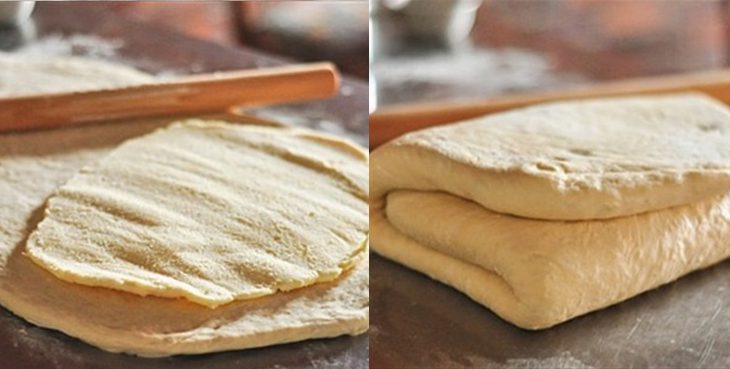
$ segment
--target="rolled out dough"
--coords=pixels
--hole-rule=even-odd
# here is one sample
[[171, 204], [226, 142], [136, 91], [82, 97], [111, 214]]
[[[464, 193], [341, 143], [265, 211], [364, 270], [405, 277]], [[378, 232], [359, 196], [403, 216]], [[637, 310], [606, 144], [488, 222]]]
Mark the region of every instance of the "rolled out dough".
[[356, 258], [364, 251], [368, 228], [367, 202], [367, 155], [359, 149], [344, 142], [307, 131], [277, 128], [234, 125], [218, 122], [191, 120], [179, 123], [125, 143], [93, 165], [83, 169], [65, 184], [48, 200], [44, 218], [29, 238], [26, 247], [28, 256], [61, 279], [80, 284], [117, 289], [145, 296], [180, 297], [212, 307], [238, 300], [254, 298], [334, 279], [353, 266]]
[[[371, 238], [374, 251], [452, 286], [514, 324], [527, 329], [546, 328], [594, 310], [606, 307], [730, 257], [730, 192], [726, 190], [730, 153], [730, 125], [725, 108], [706, 98], [694, 95], [613, 99], [535, 107], [455, 125], [409, 134], [375, 150], [371, 156]], [[609, 219], [579, 219], [611, 215]], [[570, 156], [571, 148], [584, 154]]]
[[[237, 301], [212, 309], [186, 300], [137, 295], [105, 288], [91, 287], [63, 281], [34, 263], [23, 254], [27, 238], [43, 217], [44, 204], [57, 188], [70, 180], [81, 168], [88, 167], [125, 141], [151, 132], [169, 123], [165, 122], [133, 122], [110, 125], [78, 127], [60, 130], [0, 135], [0, 303], [16, 314], [38, 325], [58, 330], [109, 351], [149, 356], [202, 353], [264, 346], [315, 338], [360, 334], [368, 328], [368, 263], [366, 254], [350, 269], [335, 280], [251, 300]], [[69, 63], [69, 74], [74, 75], [75, 65], [97, 71], [93, 80], [93, 87], [113, 86], [122, 81], [132, 81], [124, 76], [136, 73], [126, 68], [99, 62], [57, 60], [52, 63], [59, 73], [64, 73], [64, 64]], [[25, 75], [30, 81], [44, 81], [41, 76], [52, 72], [44, 67], [46, 62], [29, 61], [11, 65], [15, 75]], [[33, 92], [38, 90], [25, 86], [8, 87], [20, 80], [0, 80], [6, 94], [12, 91]], [[44, 86], [47, 90], [59, 91], [73, 87], [73, 82]]]

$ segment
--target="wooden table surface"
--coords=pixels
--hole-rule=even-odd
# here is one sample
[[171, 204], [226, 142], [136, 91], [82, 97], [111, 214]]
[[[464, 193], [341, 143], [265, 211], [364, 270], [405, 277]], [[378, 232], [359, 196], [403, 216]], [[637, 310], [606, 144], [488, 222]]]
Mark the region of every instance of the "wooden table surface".
[[[108, 353], [58, 332], [34, 326], [4, 309], [0, 309], [0, 369], [62, 368], [177, 368], [313, 368], [368, 368], [368, 335], [308, 341], [266, 348], [202, 355], [147, 359], [126, 355]], [[235, 48], [191, 39], [166, 29], [101, 12], [96, 3], [57, 3], [38, 3], [35, 16], [40, 36], [57, 35], [93, 34], [104, 39], [122, 41], [123, 45], [117, 51], [124, 61], [148, 72], [173, 71], [179, 74], [258, 67], [288, 63], [285, 60], [248, 49]], [[257, 114], [275, 118], [289, 124], [303, 125], [341, 134], [356, 140], [364, 146], [367, 142], [367, 84], [361, 81], [345, 78], [341, 95], [328, 101], [297, 104], [257, 110]]]

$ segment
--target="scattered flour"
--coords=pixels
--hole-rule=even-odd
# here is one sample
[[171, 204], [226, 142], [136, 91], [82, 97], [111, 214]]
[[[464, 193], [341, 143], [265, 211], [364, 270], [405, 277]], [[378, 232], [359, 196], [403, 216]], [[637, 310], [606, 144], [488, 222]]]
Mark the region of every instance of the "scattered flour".
[[508, 92], [582, 83], [584, 78], [574, 74], [556, 73], [548, 61], [543, 57], [530, 51], [510, 48], [502, 49], [466, 49], [448, 53], [444, 52], [422, 55], [405, 55], [376, 61], [372, 66], [378, 89], [378, 104], [389, 104], [415, 101], [469, 98], [473, 99], [482, 96], [491, 96]]

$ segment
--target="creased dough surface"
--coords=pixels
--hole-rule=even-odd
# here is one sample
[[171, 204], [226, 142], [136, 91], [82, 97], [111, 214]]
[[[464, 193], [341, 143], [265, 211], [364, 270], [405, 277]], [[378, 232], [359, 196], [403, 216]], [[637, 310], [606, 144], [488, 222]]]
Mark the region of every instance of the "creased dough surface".
[[[368, 255], [334, 281], [320, 283], [304, 288], [256, 299], [238, 301], [213, 309], [182, 299], [146, 297], [104, 288], [90, 287], [64, 281], [35, 264], [23, 254], [28, 236], [42, 219], [46, 201], [54, 191], [72, 178], [81, 168], [91, 165], [126, 140], [141, 136], [161, 127], [168, 122], [132, 122], [98, 126], [89, 126], [57, 130], [0, 135], [0, 304], [34, 324], [58, 330], [106, 350], [148, 356], [203, 353], [265, 346], [308, 339], [360, 334], [368, 329]], [[93, 87], [113, 86], [126, 75], [134, 72], [120, 66], [78, 59], [74, 65], [87, 65], [98, 73], [86, 81], [93, 81]], [[12, 67], [15, 74], [25, 74], [29, 79], [41, 82], [45, 61], [27, 60]], [[5, 80], [3, 93], [37, 91], [38, 86], [18, 86], [19, 79]], [[48, 90], [59, 91], [74, 87], [74, 77], [68, 83], [45, 86]], [[63, 73], [65, 60], [53, 61]], [[68, 70], [72, 76], [76, 68], [72, 66]]]
[[[700, 96], [674, 96], [615, 99], [580, 104], [539, 107], [508, 113], [508, 118], [484, 119], [406, 135], [374, 151], [371, 157], [371, 238], [374, 251], [458, 289], [512, 323], [527, 329], [543, 329], [623, 300], [730, 257], [730, 193], [725, 189], [725, 167], [730, 161], [730, 131], [726, 130], [725, 109]], [[657, 130], [667, 138], [666, 128], [685, 133], [697, 127], [693, 122], [717, 114], [715, 137], [706, 142], [677, 136], [665, 143], [680, 145], [675, 152], [654, 146], [658, 153], [634, 145]], [[534, 173], [534, 161], [578, 144], [582, 137], [595, 157], [567, 163], [577, 174], [556, 170], [544, 175]], [[682, 111], [697, 110], [698, 116], [687, 115], [689, 128], [677, 122], [661, 128], [641, 118], [630, 121], [634, 105], [661, 107], [652, 111], [660, 117], [675, 116]], [[584, 110], [603, 109], [610, 118], [622, 117], [636, 126], [622, 125], [629, 145], [621, 146], [619, 131], [606, 133], [604, 123], [585, 120]], [[540, 126], [546, 119], [572, 126], [574, 139], [568, 144]], [[494, 198], [505, 205], [496, 210], [487, 206]], [[606, 195], [616, 207], [599, 207]], [[648, 156], [641, 171], [636, 167], [644, 154]], [[578, 219], [610, 214], [608, 219]], [[677, 199], [691, 202], [683, 205], [672, 204]], [[524, 186], [526, 178], [536, 179], [530, 186]], [[560, 183], [583, 183], [574, 188]], [[536, 112], [547, 114], [548, 118], [535, 117]], [[565, 216], [566, 220], [543, 219]], [[637, 197], [637, 189], [648, 198]], [[621, 106], [625, 102], [629, 107], [625, 112]], [[552, 201], [562, 202], [556, 209]], [[566, 213], [572, 209], [580, 216]], [[614, 150], [605, 140], [617, 146]], [[537, 214], [536, 219], [524, 215]]]
[[236, 300], [255, 298], [335, 279], [354, 264], [354, 259], [364, 250], [368, 227], [367, 206], [367, 155], [353, 146], [312, 132], [192, 120], [179, 123], [125, 143], [95, 164], [85, 168], [58, 189], [48, 201], [44, 218], [28, 239], [27, 255], [60, 278], [76, 283], [117, 289], [145, 296], [182, 297], [212, 308]]

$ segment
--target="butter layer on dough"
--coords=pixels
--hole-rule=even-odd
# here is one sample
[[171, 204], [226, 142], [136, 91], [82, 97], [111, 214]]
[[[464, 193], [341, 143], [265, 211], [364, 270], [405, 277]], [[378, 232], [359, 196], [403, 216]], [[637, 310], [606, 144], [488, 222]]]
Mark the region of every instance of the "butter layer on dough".
[[137, 294], [173, 298], [180, 297], [212, 307], [238, 300], [249, 299], [333, 280], [354, 265], [355, 258], [364, 251], [368, 228], [367, 205], [367, 154], [340, 140], [306, 131], [238, 125], [194, 120], [179, 123], [125, 143], [95, 164], [83, 169], [55, 192], [48, 200], [44, 218], [27, 240], [26, 255], [64, 281], [116, 289]]
[[730, 190], [730, 110], [721, 103], [702, 94], [601, 99], [547, 104], [496, 114], [459, 123], [411, 133], [381, 147], [374, 153], [372, 165], [380, 171], [371, 194], [376, 198], [383, 196], [382, 189], [407, 188], [418, 190], [442, 190], [476, 202], [493, 211], [534, 219], [573, 220], [605, 219], [689, 204], [723, 194]]

